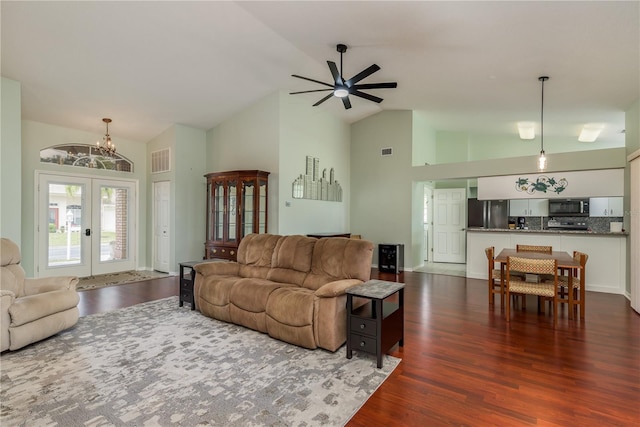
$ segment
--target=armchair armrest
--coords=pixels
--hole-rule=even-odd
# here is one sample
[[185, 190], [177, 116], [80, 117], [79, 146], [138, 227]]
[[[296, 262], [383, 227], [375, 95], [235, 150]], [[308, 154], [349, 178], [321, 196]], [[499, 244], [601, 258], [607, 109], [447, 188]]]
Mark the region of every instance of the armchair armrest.
[[327, 283], [315, 291], [315, 295], [319, 297], [336, 297], [345, 294], [346, 289], [363, 283], [363, 281], [356, 279], [344, 279]]
[[80, 278], [73, 276], [61, 276], [59, 277], [27, 278], [24, 280], [24, 287], [25, 295], [33, 295], [60, 290], [70, 290], [75, 291]]
[[239, 264], [236, 262], [219, 261], [221, 262], [212, 262], [197, 264], [194, 267], [195, 271], [200, 274], [204, 276], [211, 275], [222, 275], [239, 276]]

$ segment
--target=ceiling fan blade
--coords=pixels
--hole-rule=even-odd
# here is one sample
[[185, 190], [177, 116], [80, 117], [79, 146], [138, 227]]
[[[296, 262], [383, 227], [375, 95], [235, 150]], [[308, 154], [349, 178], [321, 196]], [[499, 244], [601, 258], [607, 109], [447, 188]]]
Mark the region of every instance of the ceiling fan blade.
[[331, 73], [336, 85], [342, 85], [343, 83], [342, 78], [339, 73], [339, 72], [335, 63], [331, 61], [327, 61], [327, 63], [331, 72]]
[[334, 89], [319, 89], [317, 90], [310, 90], [304, 91], [290, 92], [290, 94], [296, 94], [309, 93], [316, 92], [327, 91], [331, 91]]
[[341, 98], [345, 109], [349, 109], [351, 108], [351, 104], [349, 99], [348, 96], [346, 96]]
[[350, 92], [351, 95], [354, 95], [374, 102], [379, 103], [383, 101], [383, 99], [366, 93], [361, 92], [357, 90], [355, 90]]
[[346, 87], [350, 87], [352, 86], [356, 83], [372, 74], [377, 71], [381, 69], [380, 68], [377, 64], [374, 64], [362, 71], [350, 79], [345, 82]]
[[294, 77], [317, 83], [320, 84], [333, 88], [335, 86], [324, 82], [323, 82], [309, 78], [293, 74], [292, 73], [292, 77]]
[[397, 88], [397, 82], [390, 82], [386, 83], [372, 83], [368, 84], [356, 85], [352, 86], [352, 88], [357, 90], [364, 89], [372, 89], [393, 88]]
[[319, 105], [327, 100], [333, 96], [333, 93], [330, 93], [330, 94], [320, 100], [314, 104], [313, 105], [314, 107]]

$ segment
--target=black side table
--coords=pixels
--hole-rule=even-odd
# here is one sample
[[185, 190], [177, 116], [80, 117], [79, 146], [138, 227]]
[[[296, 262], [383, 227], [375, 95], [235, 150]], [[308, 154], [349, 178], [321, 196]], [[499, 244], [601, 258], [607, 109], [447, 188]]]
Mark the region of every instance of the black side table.
[[[347, 289], [347, 359], [351, 358], [353, 349], [377, 355], [377, 368], [382, 368], [382, 356], [397, 343], [402, 347], [404, 335], [404, 284], [379, 280], [371, 280], [360, 285]], [[353, 296], [369, 299], [371, 301], [358, 308], [353, 309]], [[389, 297], [398, 293], [398, 302], [384, 301]]]
[[194, 291], [195, 276], [196, 272], [193, 267], [197, 264], [204, 262], [202, 261], [191, 261], [189, 262], [183, 262], [179, 263], [180, 284], [179, 301], [179, 306], [182, 307], [185, 301], [186, 302], [190, 303], [191, 310], [195, 310]]

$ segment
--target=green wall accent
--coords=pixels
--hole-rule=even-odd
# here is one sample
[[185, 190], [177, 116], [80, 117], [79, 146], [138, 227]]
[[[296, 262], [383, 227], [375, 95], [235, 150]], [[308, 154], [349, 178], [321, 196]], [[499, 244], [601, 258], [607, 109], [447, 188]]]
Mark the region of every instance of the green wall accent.
[[0, 236], [11, 239], [20, 247], [22, 242], [21, 228], [22, 222], [21, 205], [22, 201], [21, 174], [22, 165], [21, 144], [21, 83], [2, 77], [0, 85], [1, 104], [0, 131], [0, 189], [2, 196], [0, 203]]

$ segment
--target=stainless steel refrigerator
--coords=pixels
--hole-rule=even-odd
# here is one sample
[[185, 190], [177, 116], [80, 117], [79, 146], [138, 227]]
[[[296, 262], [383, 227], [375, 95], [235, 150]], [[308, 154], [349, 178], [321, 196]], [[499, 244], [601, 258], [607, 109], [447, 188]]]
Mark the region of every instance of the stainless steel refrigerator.
[[509, 204], [508, 200], [486, 200], [468, 199], [468, 212], [467, 216], [468, 222], [468, 227], [478, 227], [490, 229], [507, 229], [508, 227]]

